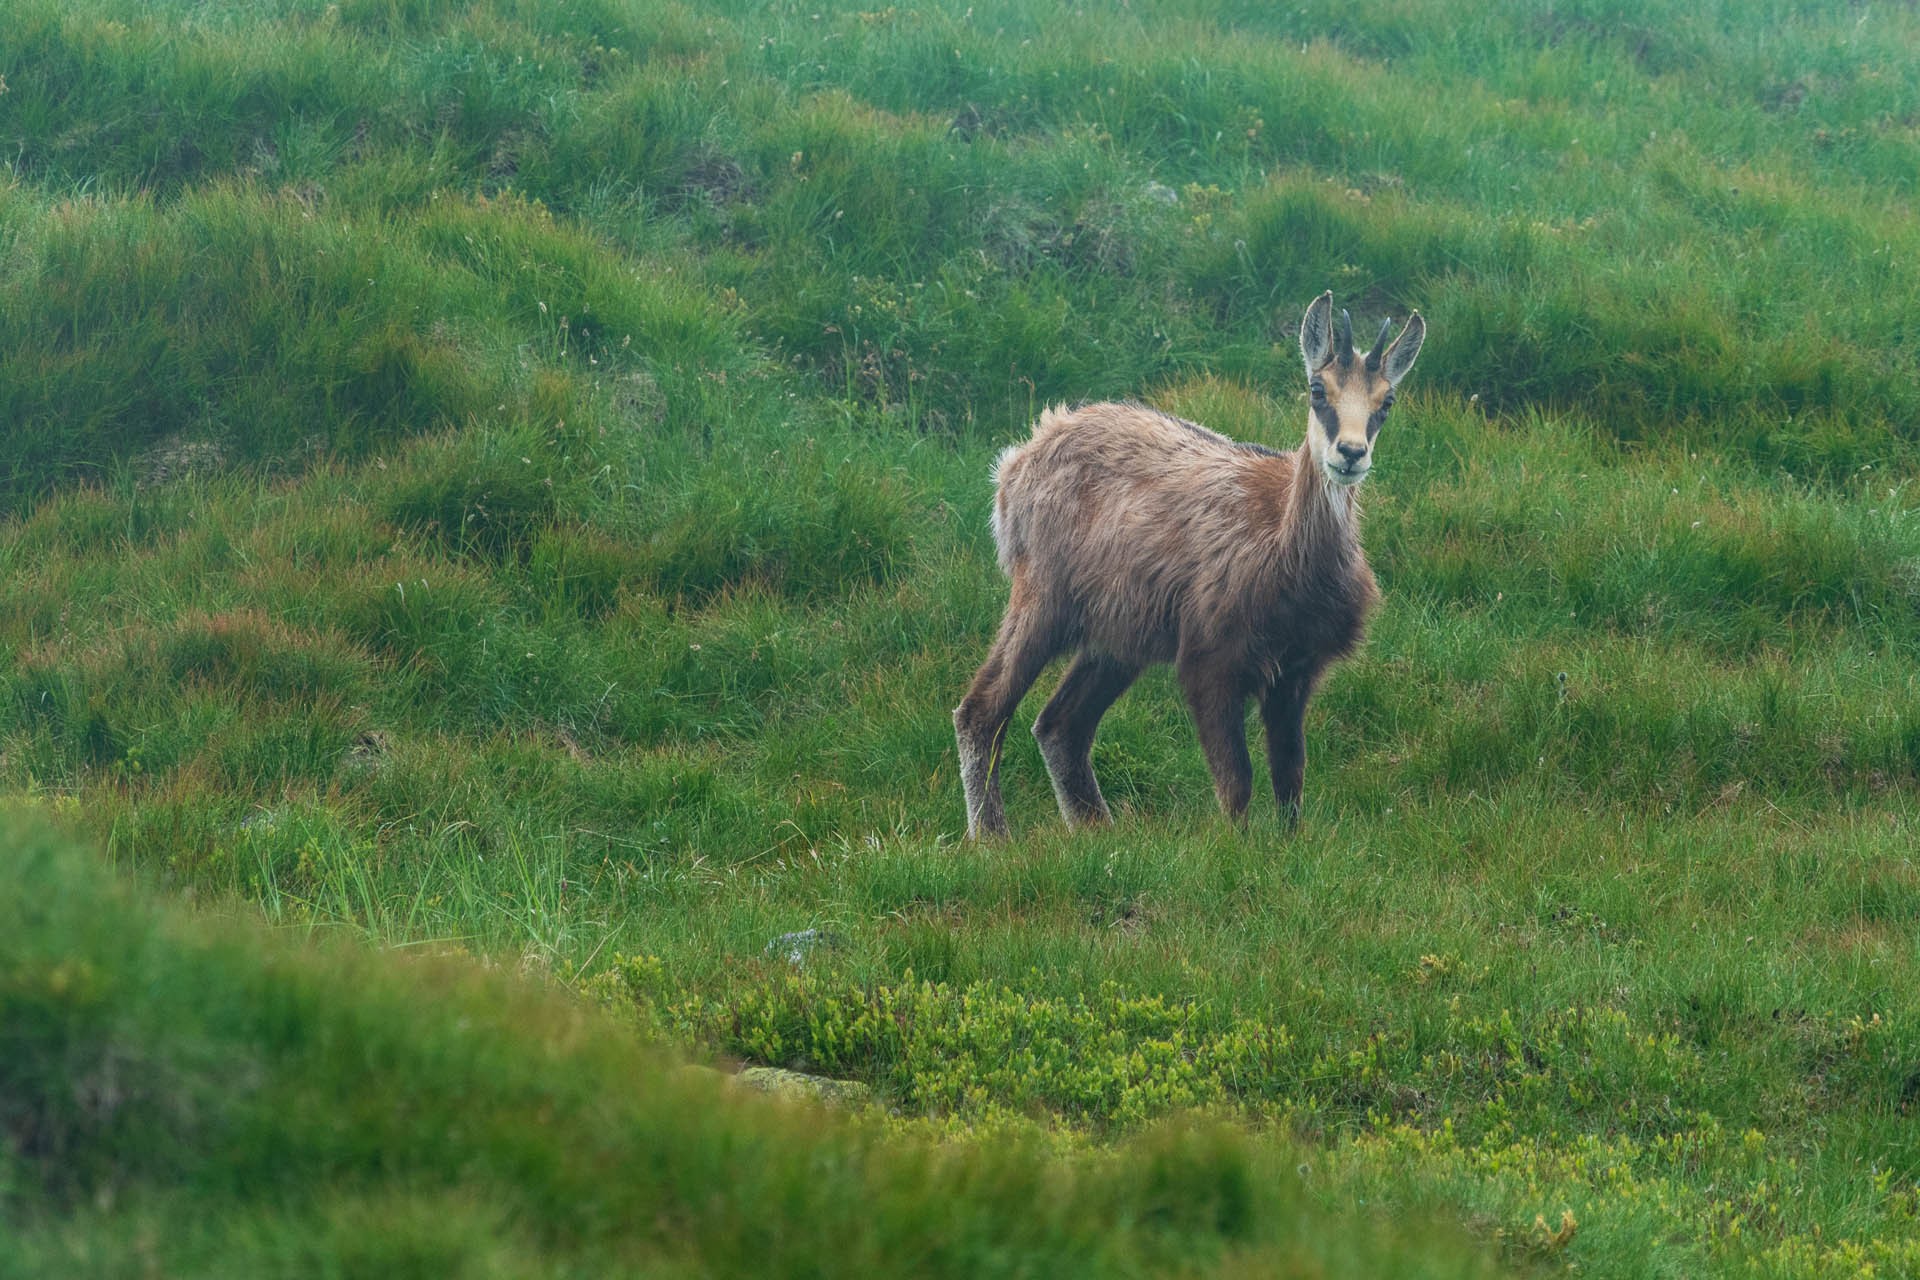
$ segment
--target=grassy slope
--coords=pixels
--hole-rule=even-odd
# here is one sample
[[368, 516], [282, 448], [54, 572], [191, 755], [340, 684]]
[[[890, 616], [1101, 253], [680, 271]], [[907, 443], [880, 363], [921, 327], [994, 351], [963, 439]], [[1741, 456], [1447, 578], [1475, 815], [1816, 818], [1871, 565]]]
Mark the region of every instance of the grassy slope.
[[[0, 211], [0, 547], [0, 777], [172, 886], [256, 902], [269, 918], [524, 956], [729, 1053], [828, 1066], [964, 1128], [1028, 1110], [1106, 1132], [1193, 1102], [1278, 1121], [1322, 1148], [1329, 1197], [1442, 1202], [1506, 1244], [1614, 1275], [1716, 1266], [1800, 1275], [1912, 1258], [1916, 1206], [1913, 787], [1920, 760], [1920, 535], [1904, 487], [1913, 474], [1916, 112], [1912, 15], [1774, 6], [1535, 6], [1138, 4], [1119, 17], [1010, 4], [868, 10], [750, 5], [279, 3], [229, 9], [10, 2], [0, 140], [16, 159]], [[963, 849], [947, 718], [1005, 598], [985, 534], [986, 462], [1046, 399], [1140, 394], [1238, 435], [1287, 445], [1301, 429], [1289, 328], [1306, 298], [1330, 284], [1360, 319], [1420, 306], [1433, 333], [1370, 483], [1368, 544], [1388, 597], [1369, 647], [1315, 702], [1305, 829], [1222, 830], [1177, 697], [1151, 677], [1109, 717], [1095, 761], [1129, 818], [1113, 832], [1064, 839], [1031, 745], [1011, 746], [1012, 847]], [[763, 943], [809, 925], [837, 935], [797, 978]]]
[[810, 1109], [725, 1094], [716, 1076], [672, 1072], [609, 1021], [507, 981], [482, 981], [469, 965], [306, 946], [137, 904], [92, 860], [11, 815], [0, 830], [0, 1138], [0, 1205], [10, 1224], [0, 1275], [308, 1274], [395, 1275], [1088, 1275], [1231, 1273], [1267, 1275], [1488, 1275], [1458, 1237], [1316, 1210], [1281, 1153], [1219, 1128], [1170, 1130], [1111, 1151], [1050, 1152], [1035, 1146], [938, 1145], [876, 1124], [823, 1123]]

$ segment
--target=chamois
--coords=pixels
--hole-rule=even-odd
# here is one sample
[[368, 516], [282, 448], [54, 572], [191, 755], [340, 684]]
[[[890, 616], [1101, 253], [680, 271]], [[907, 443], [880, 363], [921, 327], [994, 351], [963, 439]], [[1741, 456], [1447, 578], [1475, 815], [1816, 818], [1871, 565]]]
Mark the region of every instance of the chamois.
[[1225, 813], [1239, 820], [1250, 800], [1252, 777], [1243, 717], [1247, 697], [1260, 700], [1275, 799], [1289, 824], [1297, 821], [1304, 777], [1306, 704], [1327, 667], [1356, 648], [1379, 592], [1359, 542], [1357, 488], [1370, 469], [1374, 439], [1422, 345], [1426, 326], [1416, 311], [1389, 347], [1390, 318], [1364, 359], [1353, 348], [1351, 318], [1343, 309], [1336, 331], [1329, 291], [1313, 301], [1304, 314], [1299, 341], [1311, 392], [1305, 443], [1289, 453], [1234, 441], [1198, 425], [1129, 402], [1046, 409], [1027, 443], [1004, 450], [996, 464], [992, 528], [1001, 565], [1011, 580], [1010, 598], [996, 640], [954, 717], [970, 838], [1007, 833], [998, 777], [1003, 735], [1024, 693], [1056, 655], [1076, 650], [1071, 666], [1032, 727], [1068, 826], [1112, 820], [1092, 770], [1091, 746], [1100, 717], [1149, 664], [1173, 663]]

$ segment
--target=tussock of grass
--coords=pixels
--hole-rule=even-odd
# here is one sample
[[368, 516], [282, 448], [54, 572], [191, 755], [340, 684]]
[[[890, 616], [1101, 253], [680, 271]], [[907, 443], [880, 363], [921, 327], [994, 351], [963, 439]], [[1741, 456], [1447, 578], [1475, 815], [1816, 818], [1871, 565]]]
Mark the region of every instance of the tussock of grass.
[[816, 441], [799, 441], [785, 458], [738, 456], [736, 466], [709, 466], [672, 505], [681, 509], [658, 512], [659, 526], [648, 536], [640, 575], [653, 592], [666, 597], [706, 600], [725, 589], [758, 584], [798, 599], [830, 597], [885, 581], [897, 559], [908, 556], [908, 507], [898, 482], [875, 467], [842, 462], [836, 468], [823, 459]]

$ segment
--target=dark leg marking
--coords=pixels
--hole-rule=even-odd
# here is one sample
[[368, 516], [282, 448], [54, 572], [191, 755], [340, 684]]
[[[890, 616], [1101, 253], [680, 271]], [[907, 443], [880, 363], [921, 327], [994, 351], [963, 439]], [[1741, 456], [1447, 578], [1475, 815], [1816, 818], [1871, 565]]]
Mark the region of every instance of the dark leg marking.
[[1310, 682], [1304, 678], [1285, 674], [1262, 694], [1261, 711], [1265, 728], [1272, 785], [1282, 820], [1290, 826], [1297, 825], [1303, 791], [1305, 761], [1304, 718], [1310, 694]]
[[1245, 737], [1244, 715], [1245, 696], [1231, 676], [1209, 665], [1180, 662], [1178, 672], [1215, 785], [1216, 796], [1224, 813], [1236, 820], [1243, 818], [1251, 795], [1252, 768]]
[[1099, 789], [1090, 758], [1095, 731], [1103, 715], [1136, 678], [1140, 668], [1084, 652], [1078, 655], [1060, 685], [1035, 722], [1033, 731], [1048, 769], [1061, 813], [1070, 828], [1088, 823], [1111, 822], [1111, 813]]

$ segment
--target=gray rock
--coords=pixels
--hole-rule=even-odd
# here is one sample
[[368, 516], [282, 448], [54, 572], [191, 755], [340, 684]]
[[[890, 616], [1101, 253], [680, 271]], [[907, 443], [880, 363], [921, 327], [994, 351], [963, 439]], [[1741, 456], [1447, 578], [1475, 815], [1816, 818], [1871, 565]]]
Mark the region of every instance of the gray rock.
[[1179, 201], [1179, 195], [1174, 189], [1158, 182], [1148, 182], [1144, 187], [1142, 193], [1146, 199], [1167, 205], [1177, 205]]
[[807, 953], [817, 947], [837, 945], [837, 936], [812, 927], [810, 929], [782, 934], [766, 943], [765, 953], [769, 955], [784, 954], [789, 963], [796, 967], [802, 966]]
[[225, 452], [218, 442], [207, 440], [190, 440], [176, 434], [163, 439], [147, 452], [141, 461], [144, 483], [152, 485], [187, 476], [211, 473], [223, 467], [226, 461]]
[[862, 1083], [815, 1076], [774, 1067], [749, 1067], [734, 1077], [740, 1085], [776, 1096], [816, 1100], [836, 1105], [855, 1105], [869, 1100], [872, 1092], [870, 1087]]

